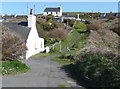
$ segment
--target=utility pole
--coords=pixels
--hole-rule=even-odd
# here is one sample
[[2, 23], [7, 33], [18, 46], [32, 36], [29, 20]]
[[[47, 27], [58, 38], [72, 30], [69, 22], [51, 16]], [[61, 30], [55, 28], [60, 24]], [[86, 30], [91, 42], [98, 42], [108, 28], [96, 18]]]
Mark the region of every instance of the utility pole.
[[69, 19], [69, 14], [67, 14], [67, 28], [69, 24], [68, 20], [69, 21], [68, 17]]
[[92, 20], [93, 18], [93, 9], [92, 11]]
[[24, 17], [24, 11], [23, 13], [23, 19]]
[[34, 6], [34, 16], [35, 14], [35, 4]]
[[98, 20], [99, 18], [99, 11], [101, 10], [98, 10]]
[[27, 15], [29, 14], [29, 10], [28, 9], [29, 9], [28, 5], [28, 1], [27, 3]]

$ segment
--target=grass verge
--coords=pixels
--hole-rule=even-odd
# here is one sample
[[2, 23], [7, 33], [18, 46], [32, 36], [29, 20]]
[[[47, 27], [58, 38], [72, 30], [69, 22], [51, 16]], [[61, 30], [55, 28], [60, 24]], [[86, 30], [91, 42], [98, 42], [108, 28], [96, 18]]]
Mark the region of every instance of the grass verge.
[[64, 59], [59, 58], [61, 57], [56, 57], [50, 60], [52, 61], [60, 63], [58, 64], [65, 66], [63, 65], [67, 65], [75, 62], [74, 60], [69, 60], [64, 58]]
[[61, 84], [59, 85], [58, 86], [58, 87], [63, 88], [67, 87], [65, 86], [67, 85]]
[[13, 75], [27, 72], [31, 69], [27, 66], [27, 65], [19, 61], [3, 61], [5, 62], [1, 62], [0, 65], [0, 75], [4, 75], [2, 76], [9, 75]]
[[48, 56], [55, 54], [53, 53], [39, 53], [35, 55], [34, 56], [42, 58], [44, 58]]

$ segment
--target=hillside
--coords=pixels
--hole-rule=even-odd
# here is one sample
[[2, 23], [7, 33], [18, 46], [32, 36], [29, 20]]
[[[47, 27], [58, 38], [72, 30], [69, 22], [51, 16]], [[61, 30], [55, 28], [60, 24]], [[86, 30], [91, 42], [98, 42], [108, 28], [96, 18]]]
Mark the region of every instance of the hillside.
[[80, 34], [80, 38], [75, 41], [70, 47], [70, 49], [68, 52], [64, 53], [59, 57], [52, 59], [53, 60], [61, 63], [64, 64], [64, 68], [67, 69], [67, 72], [73, 74], [78, 77], [76, 79], [78, 82], [82, 80], [85, 85], [89, 89], [89, 87], [91, 87], [95, 89], [106, 89], [106, 87], [110, 89], [112, 89], [116, 87], [119, 87], [120, 83], [120, 62], [119, 45], [119, 39], [120, 39], [118, 23], [118, 18], [114, 19], [100, 20], [95, 20], [91, 23], [87, 25], [87, 33], [85, 32], [81, 32]]

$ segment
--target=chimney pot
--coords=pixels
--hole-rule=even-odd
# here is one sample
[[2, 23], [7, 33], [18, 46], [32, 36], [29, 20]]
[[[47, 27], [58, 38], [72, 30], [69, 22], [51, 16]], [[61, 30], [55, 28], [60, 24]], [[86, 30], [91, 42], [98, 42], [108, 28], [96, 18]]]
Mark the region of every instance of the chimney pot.
[[30, 9], [30, 15], [32, 15], [32, 10], [34, 9]]

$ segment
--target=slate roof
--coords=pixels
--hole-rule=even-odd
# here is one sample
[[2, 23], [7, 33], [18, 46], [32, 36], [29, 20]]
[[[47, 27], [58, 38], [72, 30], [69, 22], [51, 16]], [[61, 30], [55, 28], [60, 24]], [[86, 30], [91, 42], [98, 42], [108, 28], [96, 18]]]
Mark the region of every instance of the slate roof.
[[44, 10], [44, 12], [60, 12], [60, 7], [46, 7]]
[[2, 22], [2, 25], [7, 26], [5, 27], [9, 28], [10, 31], [14, 32], [20, 36], [25, 43], [26, 43], [26, 41], [28, 37], [30, 31], [30, 27], [29, 29], [27, 26], [24, 26], [28, 23], [26, 22], [24, 22], [25, 23], [23, 27], [23, 23], [22, 21], [22, 24], [17, 22]]

